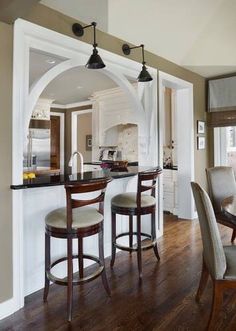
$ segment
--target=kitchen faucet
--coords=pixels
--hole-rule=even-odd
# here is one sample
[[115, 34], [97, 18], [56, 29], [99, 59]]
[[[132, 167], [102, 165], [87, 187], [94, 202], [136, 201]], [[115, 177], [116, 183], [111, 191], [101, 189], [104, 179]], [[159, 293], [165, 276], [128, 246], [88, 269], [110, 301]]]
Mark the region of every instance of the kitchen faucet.
[[74, 157], [75, 155], [79, 155], [80, 159], [80, 172], [82, 173], [84, 172], [83, 161], [84, 163], [83, 159], [83, 155], [78, 151], [75, 151], [71, 156], [69, 161], [68, 166], [72, 168], [73, 170], [73, 163]]

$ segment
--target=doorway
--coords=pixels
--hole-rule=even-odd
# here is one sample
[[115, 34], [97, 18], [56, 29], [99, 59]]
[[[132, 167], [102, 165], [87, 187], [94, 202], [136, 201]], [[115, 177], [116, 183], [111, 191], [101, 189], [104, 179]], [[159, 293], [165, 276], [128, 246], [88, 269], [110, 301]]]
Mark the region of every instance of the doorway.
[[[72, 127], [71, 134], [71, 156], [75, 151], [79, 151], [84, 156], [84, 162], [87, 163], [92, 162], [92, 144], [90, 143], [92, 139], [92, 109], [88, 109], [84, 110], [72, 111], [71, 122], [71, 129]], [[78, 168], [78, 160], [79, 159], [75, 158], [72, 168], [72, 173], [77, 172]], [[77, 106], [84, 105], [84, 103], [82, 103]], [[89, 137], [90, 135], [90, 141], [88, 141]]]
[[[164, 92], [166, 88], [170, 89], [174, 93], [174, 97], [172, 101], [175, 113], [174, 119], [175, 133], [175, 137], [176, 141], [174, 142], [176, 150], [177, 170], [172, 170], [175, 171], [174, 176], [177, 182], [177, 189], [176, 200], [177, 207], [175, 211], [178, 217], [184, 219], [194, 219], [195, 217], [194, 203], [191, 191], [190, 183], [194, 178], [194, 135], [193, 112], [193, 86], [191, 83], [170, 75], [160, 71], [159, 76], [159, 143], [160, 148], [159, 153], [160, 164], [163, 168], [163, 161], [164, 151], [163, 147], [164, 143], [165, 111], [165, 96]], [[162, 195], [163, 197], [163, 175], [161, 185]], [[163, 201], [160, 202], [163, 208]]]
[[50, 154], [50, 164], [51, 168], [58, 169], [60, 168], [60, 118], [57, 116], [50, 116], [51, 128], [51, 134], [50, 147], [51, 145]]
[[51, 130], [51, 141], [50, 164], [51, 168], [58, 169], [62, 172], [64, 171], [64, 159], [65, 131], [65, 117], [64, 113], [52, 112], [50, 112]]

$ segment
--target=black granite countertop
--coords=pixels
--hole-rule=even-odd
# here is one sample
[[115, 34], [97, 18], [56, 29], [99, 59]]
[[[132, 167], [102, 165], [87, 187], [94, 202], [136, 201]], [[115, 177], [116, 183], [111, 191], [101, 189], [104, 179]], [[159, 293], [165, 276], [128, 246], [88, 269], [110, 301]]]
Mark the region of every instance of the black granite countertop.
[[[100, 165], [104, 162], [105, 163], [112, 163], [115, 161], [99, 161], [95, 162], [84, 162], [84, 165]], [[133, 161], [135, 162], [128, 162], [128, 166], [138, 166], [138, 161]]]
[[176, 170], [177, 172], [178, 168], [177, 166], [163, 166], [163, 169], [174, 170]]
[[32, 179], [27, 179], [23, 180], [23, 184], [15, 185], [11, 185], [11, 189], [17, 190], [18, 189], [34, 188], [39, 187], [43, 187], [61, 185], [68, 183], [84, 182], [88, 182], [108, 177], [115, 179], [123, 178], [133, 176], [138, 174], [139, 172], [147, 170], [154, 168], [150, 166], [141, 167], [143, 166], [129, 166], [126, 171], [119, 172], [115, 171], [111, 171], [107, 169], [106, 170], [90, 171], [92, 172], [77, 173], [72, 175], [68, 174], [52, 175], [37, 176], [36, 178]]

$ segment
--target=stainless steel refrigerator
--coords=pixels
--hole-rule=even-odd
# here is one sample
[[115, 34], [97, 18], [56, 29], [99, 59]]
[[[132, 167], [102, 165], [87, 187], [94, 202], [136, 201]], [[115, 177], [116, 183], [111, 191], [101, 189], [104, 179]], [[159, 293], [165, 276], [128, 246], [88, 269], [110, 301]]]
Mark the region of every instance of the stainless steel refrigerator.
[[44, 129], [33, 128], [29, 129], [27, 151], [25, 151], [24, 156], [24, 167], [26, 167], [36, 169], [37, 167], [41, 168], [42, 167], [50, 167], [50, 129]]

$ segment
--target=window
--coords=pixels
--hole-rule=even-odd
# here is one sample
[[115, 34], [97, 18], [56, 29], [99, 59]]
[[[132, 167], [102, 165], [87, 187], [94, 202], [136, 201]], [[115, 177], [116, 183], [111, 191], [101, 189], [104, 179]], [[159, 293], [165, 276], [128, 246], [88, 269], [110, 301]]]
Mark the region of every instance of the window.
[[214, 128], [214, 147], [215, 161], [215, 165], [225, 165], [232, 166], [236, 173], [236, 126], [230, 126], [228, 127]]

